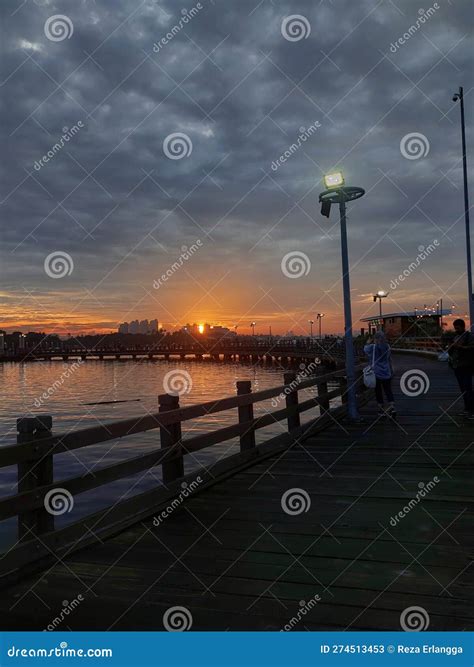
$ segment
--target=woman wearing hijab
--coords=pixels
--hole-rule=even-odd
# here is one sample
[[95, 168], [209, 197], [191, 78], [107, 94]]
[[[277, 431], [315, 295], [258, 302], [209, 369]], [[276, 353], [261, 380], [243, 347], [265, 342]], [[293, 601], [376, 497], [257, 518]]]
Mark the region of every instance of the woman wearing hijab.
[[[374, 336], [374, 342], [364, 345], [364, 352], [368, 357], [376, 378], [375, 395], [379, 410], [379, 416], [386, 416], [395, 417], [396, 413], [391, 383], [393, 375], [393, 370], [391, 360], [391, 350], [383, 331], [377, 331]], [[387, 409], [385, 411], [384, 402], [384, 395], [388, 403]]]

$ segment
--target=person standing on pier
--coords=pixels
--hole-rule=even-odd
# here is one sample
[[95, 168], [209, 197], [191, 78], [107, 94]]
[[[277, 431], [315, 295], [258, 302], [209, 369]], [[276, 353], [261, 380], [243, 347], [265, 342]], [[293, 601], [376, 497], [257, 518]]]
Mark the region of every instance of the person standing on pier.
[[474, 336], [470, 331], [466, 331], [465, 321], [461, 319], [456, 319], [453, 323], [455, 334], [454, 338], [448, 349], [449, 359], [449, 365], [453, 370], [463, 397], [464, 403], [464, 410], [458, 415], [474, 421], [474, 398], [472, 382], [472, 376], [474, 372]]
[[[375, 333], [373, 342], [368, 342], [364, 347], [364, 352], [368, 357], [376, 378], [375, 394], [379, 412], [379, 416], [384, 417], [388, 415], [393, 418], [396, 417], [396, 412], [391, 384], [393, 375], [393, 369], [391, 361], [391, 350], [383, 331], [379, 331]], [[388, 404], [387, 410], [385, 410], [384, 403], [384, 394]]]

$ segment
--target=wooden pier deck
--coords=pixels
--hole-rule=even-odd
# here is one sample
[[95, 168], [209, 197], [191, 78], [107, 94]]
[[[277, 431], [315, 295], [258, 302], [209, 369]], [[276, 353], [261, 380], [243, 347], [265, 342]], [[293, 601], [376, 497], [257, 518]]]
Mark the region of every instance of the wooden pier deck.
[[[397, 374], [394, 383], [399, 414], [397, 421], [377, 418], [373, 401], [361, 408], [364, 423], [350, 424], [340, 417], [331, 418], [327, 427], [265, 459], [258, 459], [209, 487], [196, 492], [159, 522], [160, 510], [122, 531], [65, 556], [54, 557], [52, 565], [3, 590], [1, 608], [5, 629], [42, 629], [53, 623], [58, 630], [164, 630], [172, 622], [196, 630], [332, 630], [401, 630], [401, 615], [416, 622], [417, 615], [430, 630], [474, 630], [473, 577], [472, 559], [474, 551], [472, 470], [474, 425], [454, 416], [461, 407], [454, 378], [447, 365], [424, 357], [396, 355]], [[426, 374], [429, 390], [417, 396], [408, 396], [399, 389], [402, 374], [411, 370]], [[81, 596], [69, 615], [60, 612]]]

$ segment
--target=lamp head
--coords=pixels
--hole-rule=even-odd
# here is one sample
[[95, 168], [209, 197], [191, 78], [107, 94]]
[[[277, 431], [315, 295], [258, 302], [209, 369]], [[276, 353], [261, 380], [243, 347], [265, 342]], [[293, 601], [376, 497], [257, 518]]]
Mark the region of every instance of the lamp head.
[[379, 290], [377, 293], [377, 297], [382, 298], [387, 296], [387, 293], [383, 290]]
[[343, 187], [345, 183], [344, 177], [342, 172], [334, 172], [324, 176], [324, 184], [327, 189], [338, 188]]

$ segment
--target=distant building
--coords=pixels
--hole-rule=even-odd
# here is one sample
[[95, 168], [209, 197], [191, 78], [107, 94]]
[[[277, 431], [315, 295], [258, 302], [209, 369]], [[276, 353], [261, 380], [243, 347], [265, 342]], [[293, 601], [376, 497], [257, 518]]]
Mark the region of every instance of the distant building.
[[118, 333], [125, 334], [148, 334], [157, 333], [159, 329], [159, 323], [157, 319], [154, 319], [149, 322], [148, 319], [141, 320], [143, 321], [134, 320], [130, 323], [126, 322], [121, 323], [118, 328]]
[[381, 328], [389, 338], [407, 337], [411, 337], [427, 335], [439, 335], [441, 332], [441, 317], [453, 314], [451, 310], [435, 311], [416, 310], [403, 312], [383, 314], [381, 318], [378, 316], [362, 318], [361, 322], [367, 322], [369, 334], [374, 333]]

